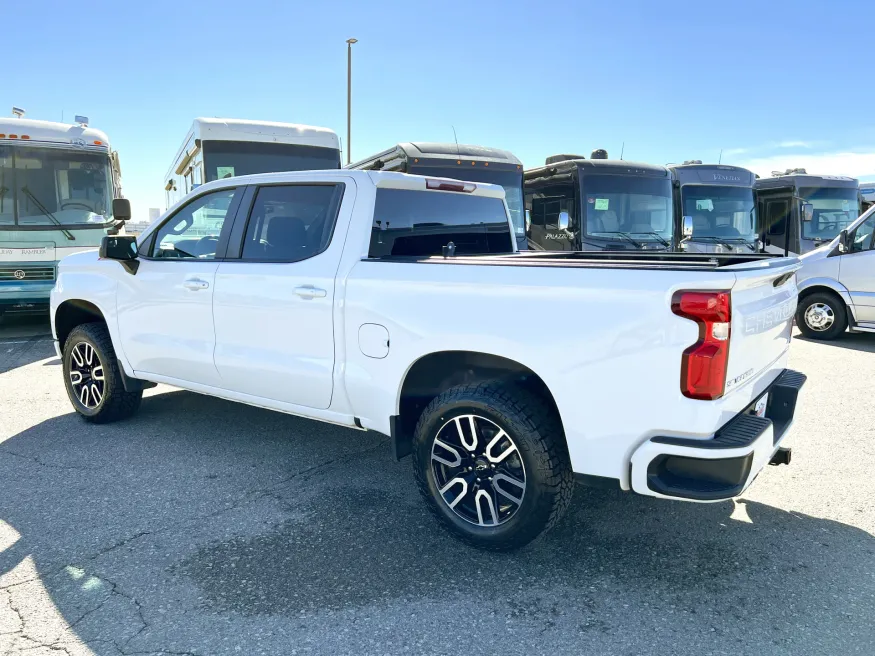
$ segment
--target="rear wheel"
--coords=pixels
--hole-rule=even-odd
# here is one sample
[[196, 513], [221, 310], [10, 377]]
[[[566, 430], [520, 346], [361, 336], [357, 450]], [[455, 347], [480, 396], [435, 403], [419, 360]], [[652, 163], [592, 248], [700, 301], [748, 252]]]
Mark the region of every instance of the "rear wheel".
[[456, 386], [435, 398], [423, 412], [415, 431], [413, 459], [417, 484], [430, 509], [451, 533], [473, 546], [493, 550], [513, 549], [529, 543], [557, 522], [567, 507], [573, 491], [573, 479], [562, 430], [554, 409], [542, 400], [516, 387], [494, 384]]
[[796, 316], [796, 323], [802, 333], [808, 338], [824, 340], [831, 340], [836, 338], [847, 329], [847, 312], [844, 302], [836, 295], [825, 292], [816, 292], [803, 298], [798, 305]]
[[89, 323], [78, 326], [71, 331], [64, 345], [63, 362], [63, 372], [68, 396], [76, 411], [88, 421], [95, 423], [107, 423], [132, 416], [138, 410], [142, 397], [142, 391], [127, 392], [124, 388], [118, 363], [106, 325], [99, 323]]

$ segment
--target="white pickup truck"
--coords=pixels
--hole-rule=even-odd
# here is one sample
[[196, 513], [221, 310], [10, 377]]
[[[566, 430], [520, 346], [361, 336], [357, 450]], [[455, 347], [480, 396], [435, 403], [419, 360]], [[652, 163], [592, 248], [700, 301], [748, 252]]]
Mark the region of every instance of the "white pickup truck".
[[[767, 463], [788, 462], [789, 452], [779, 446], [791, 424], [804, 376], [786, 369], [792, 320], [797, 301], [796, 260], [758, 255], [587, 253], [517, 253], [501, 187], [392, 173], [343, 170], [268, 174], [219, 180], [199, 187], [136, 239], [107, 236], [100, 250], [64, 258], [51, 299], [52, 328], [67, 390], [74, 409], [92, 423], [123, 419], [138, 410], [143, 388], [157, 383], [390, 436], [397, 458], [411, 454], [417, 483], [432, 512], [458, 537], [484, 549], [507, 549], [526, 544], [555, 523], [569, 504], [574, 480], [664, 498], [714, 502], [741, 494]], [[130, 215], [120, 202], [115, 216]]]

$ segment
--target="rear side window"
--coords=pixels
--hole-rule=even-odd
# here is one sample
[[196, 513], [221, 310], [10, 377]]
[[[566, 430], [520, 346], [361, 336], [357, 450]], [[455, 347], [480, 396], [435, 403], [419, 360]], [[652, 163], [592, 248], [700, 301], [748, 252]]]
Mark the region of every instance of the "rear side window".
[[323, 184], [319, 185], [283, 185], [262, 187], [258, 189], [251, 211], [241, 259], [245, 261], [296, 262], [310, 258], [324, 251], [330, 243], [343, 191], [343, 184]]
[[499, 198], [476, 196], [458, 192], [426, 191], [399, 189], [377, 189], [369, 257], [376, 258], [391, 256], [425, 256], [440, 255], [443, 247], [452, 241], [456, 247], [456, 254], [484, 254], [513, 252], [512, 235], [503, 201]]

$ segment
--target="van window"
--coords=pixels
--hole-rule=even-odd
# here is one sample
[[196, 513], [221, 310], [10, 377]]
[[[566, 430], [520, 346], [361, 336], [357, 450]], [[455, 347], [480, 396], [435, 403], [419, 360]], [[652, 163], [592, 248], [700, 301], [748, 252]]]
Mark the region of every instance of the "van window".
[[465, 193], [384, 188], [377, 190], [369, 253], [369, 257], [376, 258], [391, 256], [425, 256], [440, 255], [443, 247], [452, 241], [456, 247], [456, 255], [473, 254], [507, 253], [513, 251], [512, 234], [504, 202], [499, 198], [472, 195]]
[[872, 249], [872, 236], [875, 231], [875, 213], [858, 226], [854, 232], [851, 252], [856, 252]]

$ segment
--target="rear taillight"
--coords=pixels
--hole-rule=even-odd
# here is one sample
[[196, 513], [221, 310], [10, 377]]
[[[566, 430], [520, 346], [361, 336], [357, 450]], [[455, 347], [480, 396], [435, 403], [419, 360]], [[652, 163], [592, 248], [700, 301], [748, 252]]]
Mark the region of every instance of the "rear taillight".
[[464, 182], [458, 182], [436, 179], [426, 179], [426, 188], [432, 190], [450, 191], [468, 193], [475, 191], [476, 185], [472, 183]]
[[699, 340], [683, 352], [681, 371], [681, 390], [684, 395], [692, 399], [712, 400], [720, 397], [724, 394], [728, 357], [731, 315], [731, 300], [729, 291], [680, 291], [675, 293], [672, 299], [672, 311], [677, 315], [696, 322], [699, 327]]

